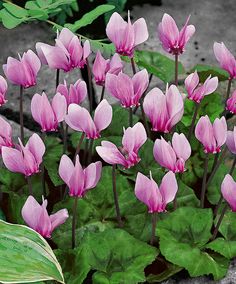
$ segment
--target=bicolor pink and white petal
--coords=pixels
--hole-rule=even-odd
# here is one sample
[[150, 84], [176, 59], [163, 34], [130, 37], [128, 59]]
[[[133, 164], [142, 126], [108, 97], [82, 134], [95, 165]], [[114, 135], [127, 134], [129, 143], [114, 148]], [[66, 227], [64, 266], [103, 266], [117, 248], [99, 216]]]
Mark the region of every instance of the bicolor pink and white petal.
[[189, 20], [191, 16], [188, 17], [184, 26], [179, 32], [179, 30], [174, 19], [169, 15], [165, 13], [163, 16], [162, 20], [158, 27], [158, 35], [160, 40], [162, 44], [162, 46], [165, 51], [174, 55], [178, 55], [183, 53], [186, 45], [195, 32], [195, 27], [192, 25], [188, 25]]
[[52, 233], [53, 232], [55, 228], [64, 223], [69, 216], [67, 209], [62, 209], [55, 213], [49, 216], [49, 215], [46, 208], [48, 201], [43, 199], [42, 205], [41, 205], [37, 202], [33, 196], [29, 196], [26, 201], [22, 209], [21, 213], [24, 220], [27, 225], [34, 230], [44, 237], [46, 238], [50, 238]]
[[148, 73], [146, 69], [142, 69], [144, 70], [138, 72], [131, 78], [127, 75], [121, 72], [117, 75], [109, 73], [107, 73], [105, 85], [105, 87], [109, 94], [119, 100], [122, 106], [127, 108], [139, 105], [139, 101], [141, 97], [146, 90], [148, 86], [149, 82]]
[[54, 96], [51, 103], [49, 101], [47, 96], [43, 91], [42, 95], [38, 94], [34, 95], [31, 101], [31, 112], [34, 119], [41, 127], [41, 132], [46, 132], [57, 131], [59, 123], [63, 121], [65, 117], [67, 109], [67, 104], [66, 99], [62, 94], [58, 93]]
[[171, 85], [168, 89], [168, 85], [165, 96], [162, 91], [158, 88], [154, 88], [145, 96], [143, 105], [145, 113], [149, 119], [152, 125], [152, 130], [155, 131], [167, 133], [171, 131], [171, 130], [181, 119], [183, 115], [184, 111], [184, 104], [183, 99], [178, 89], [175, 85]]
[[75, 104], [70, 104], [68, 109], [68, 113], [65, 118], [66, 123], [73, 129], [80, 132], [84, 132], [85, 133], [87, 138], [92, 139], [96, 139], [100, 137], [100, 135], [101, 131], [107, 128], [110, 124], [112, 120], [112, 108], [108, 102], [105, 99], [100, 102], [95, 111], [93, 120], [91, 116], [87, 109]]
[[147, 205], [149, 213], [162, 212], [166, 211], [167, 204], [173, 201], [175, 197], [178, 190], [178, 186], [174, 172], [169, 171], [169, 172], [165, 174], [159, 188], [155, 181], [154, 181], [150, 171], [150, 178], [146, 177], [146, 176], [139, 172], [137, 175], [135, 186], [135, 194], [137, 198], [142, 202]]
[[31, 50], [26, 51], [21, 58], [19, 54], [19, 60], [16, 59], [8, 56], [7, 63], [3, 65], [3, 70], [7, 79], [13, 83], [13, 84], [23, 86], [21, 87], [27, 88], [36, 85], [36, 78], [41, 66], [41, 64], [40, 60], [36, 54]]
[[191, 147], [187, 139], [184, 134], [182, 134], [174, 133], [173, 135], [172, 142], [172, 146], [171, 143], [164, 140], [164, 138], [158, 139], [155, 142], [153, 150], [153, 154], [156, 161], [163, 167], [175, 173], [181, 173], [185, 171], [185, 164], [191, 155]]
[[87, 168], [83, 169], [80, 163], [79, 157], [77, 154], [76, 158], [75, 165], [73, 163], [70, 158], [66, 155], [62, 155], [59, 167], [59, 174], [62, 179], [67, 185], [69, 189], [69, 195], [75, 197], [81, 198], [85, 195], [87, 191], [95, 187], [96, 187], [97, 184], [101, 177], [102, 168], [102, 164], [99, 160], [99, 162], [91, 163]]
[[221, 151], [221, 147], [225, 144], [227, 136], [227, 124], [225, 118], [226, 117], [216, 118], [212, 125], [209, 118], [207, 115], [201, 117], [198, 122], [195, 129], [195, 135], [198, 140], [203, 144], [205, 153], [213, 153], [213, 154], [217, 153]]
[[196, 72], [190, 74], [185, 80], [185, 87], [187, 91], [188, 95], [188, 99], [195, 101], [196, 103], [200, 103], [203, 98], [208, 95], [212, 93], [217, 89], [218, 85], [218, 78], [216, 77], [211, 78], [211, 75], [206, 79], [204, 83], [200, 85], [199, 82], [199, 77], [197, 71], [194, 71]]
[[147, 135], [144, 127], [141, 123], [137, 123], [132, 127], [130, 127], [124, 130], [124, 134], [122, 140], [122, 146], [118, 147], [114, 144], [108, 141], [102, 141], [100, 146], [96, 146], [96, 150], [99, 156], [107, 163], [113, 165], [117, 164], [121, 165], [125, 168], [129, 168], [135, 165], [140, 161], [140, 157], [138, 156], [138, 152], [141, 147], [147, 140]]
[[146, 41], [149, 35], [146, 22], [144, 18], [140, 18], [132, 24], [130, 19], [130, 15], [128, 12], [128, 22], [124, 21], [124, 19], [115, 11], [110, 18], [106, 28], [106, 32], [107, 36], [115, 46], [117, 53], [126, 56], [133, 57], [134, 51], [136, 46]]
[[39, 135], [35, 133], [29, 139], [26, 145], [24, 146], [19, 138], [19, 145], [16, 145], [16, 148], [12, 148], [4, 146], [2, 148], [2, 156], [3, 162], [7, 169], [13, 172], [20, 173], [24, 174], [26, 176], [30, 176], [34, 174], [39, 172], [39, 167], [42, 162], [43, 156], [45, 152], [45, 146], [42, 140]]
[[39, 57], [42, 63], [48, 65], [52, 69], [59, 69], [63, 70], [67, 72], [75, 68], [83, 68], [86, 63], [86, 60], [91, 53], [89, 41], [87, 39], [82, 46], [80, 39], [67, 28], [63, 28], [55, 41], [55, 47], [44, 43], [38, 42], [36, 45], [36, 49]]
[[233, 212], [236, 212], [236, 183], [232, 177], [231, 175], [227, 174], [224, 179], [221, 185], [221, 192], [223, 196], [223, 197], [227, 202], [230, 206]]

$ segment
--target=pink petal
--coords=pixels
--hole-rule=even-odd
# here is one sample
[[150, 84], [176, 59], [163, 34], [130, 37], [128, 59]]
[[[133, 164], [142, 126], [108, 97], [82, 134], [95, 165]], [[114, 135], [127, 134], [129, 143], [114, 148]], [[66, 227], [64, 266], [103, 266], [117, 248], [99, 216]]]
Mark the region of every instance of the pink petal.
[[173, 46], [178, 42], [179, 36], [179, 31], [174, 19], [169, 15], [165, 13], [163, 16], [162, 21], [162, 31], [168, 39]]
[[212, 78], [208, 77], [208, 79], [204, 82], [204, 86], [205, 90], [204, 91], [204, 95], [208, 95], [214, 92], [215, 92], [216, 88], [217, 90], [218, 84], [218, 77], [214, 77]]
[[121, 37], [120, 39], [121, 31], [122, 31], [126, 28], [127, 24], [120, 15], [116, 12], [114, 12], [110, 18], [106, 28], [106, 33], [109, 39], [116, 45], [120, 45]]
[[103, 82], [105, 81], [105, 77], [107, 68], [109, 61], [110, 60], [105, 60], [102, 56], [99, 50], [96, 55], [96, 56], [92, 69], [93, 74], [97, 83]]
[[66, 98], [62, 95], [59, 93], [58, 93], [53, 97], [52, 102], [52, 108], [54, 112], [57, 122], [62, 122], [64, 119], [66, 114], [67, 108]]
[[140, 101], [139, 100], [147, 88], [149, 84], [149, 80], [148, 73], [146, 69], [143, 69], [135, 74], [132, 79], [133, 86], [135, 97], [135, 102], [136, 104]]
[[162, 180], [160, 187], [160, 191], [163, 198], [163, 202], [164, 200], [165, 204], [167, 204], [172, 201], [173, 201], [176, 195], [178, 188], [178, 186], [175, 175], [172, 171], [168, 171], [170, 172], [166, 173]]
[[154, 142], [153, 154], [155, 159], [161, 166], [173, 171], [175, 170], [176, 156], [176, 155], [170, 144], [167, 142], [161, 137], [161, 139], [156, 139], [155, 144]]
[[208, 116], [207, 115], [201, 117], [198, 122], [195, 129], [195, 135], [198, 140], [204, 145], [204, 147], [210, 150], [215, 149], [216, 145], [216, 143], [213, 132], [213, 128]]
[[41, 164], [43, 159], [42, 158], [44, 154], [46, 149], [44, 143], [41, 138], [40, 138], [38, 134], [34, 133], [29, 139], [25, 147], [27, 149], [32, 153], [38, 165], [40, 165]]
[[26, 82], [25, 73], [23, 66], [23, 64], [17, 60], [11, 57], [8, 57], [7, 62], [7, 64], [3, 65], [3, 69], [6, 76], [8, 80], [9, 80], [14, 84], [25, 86]]
[[78, 105], [74, 104], [70, 104], [68, 109], [68, 113], [65, 118], [66, 123], [73, 129], [75, 130], [84, 132], [88, 137], [92, 136], [96, 134], [96, 130], [95, 125], [87, 109], [83, 108]]
[[62, 180], [68, 185], [72, 174], [73, 174], [74, 169], [74, 165], [70, 158], [66, 155], [63, 155], [61, 158], [59, 166], [59, 174]]
[[112, 120], [112, 109], [111, 105], [106, 101], [108, 100], [103, 99], [99, 104], [96, 109], [94, 115], [94, 122], [96, 126], [96, 127], [99, 132], [103, 130], [109, 126]]
[[95, 162], [97, 163], [92, 163], [84, 170], [85, 178], [84, 187], [86, 190], [89, 189], [96, 187], [97, 184], [101, 177], [102, 167], [102, 163], [100, 162]]
[[109, 64], [110, 66], [109, 70], [107, 71], [112, 74], [116, 74], [116, 75], [123, 69], [123, 65], [122, 61], [120, 57], [116, 52], [112, 57]]
[[67, 28], [63, 28], [60, 33], [58, 37], [58, 38], [67, 49], [68, 49], [70, 43], [73, 38], [74, 36], [75, 38], [75, 34], [74, 34]]
[[62, 224], [65, 223], [65, 222], [69, 216], [67, 209], [62, 209], [57, 212], [51, 215], [50, 214], [51, 228], [52, 231], [57, 227]]
[[227, 174], [224, 179], [221, 186], [221, 192], [224, 198], [229, 204], [233, 212], [234, 211], [235, 213], [236, 209], [236, 184], [231, 175]]
[[188, 140], [187, 139], [183, 133], [179, 134], [174, 132], [172, 140], [172, 145], [175, 152], [178, 158], [181, 158], [185, 160], [185, 161], [190, 157], [191, 153], [191, 147]]
[[142, 123], [139, 122], [135, 124], [132, 129], [133, 129], [134, 135], [134, 151], [138, 151], [142, 145], [146, 142], [147, 138], [146, 130], [145, 129]]
[[169, 129], [170, 129], [180, 121], [183, 115], [184, 111], [184, 106], [183, 99], [179, 92], [178, 88], [174, 85], [171, 85], [168, 90], [166, 94], [166, 100], [169, 117], [169, 120], [166, 127]]
[[36, 54], [31, 50], [29, 50], [23, 55], [22, 60], [22, 61], [26, 62], [29, 66], [32, 71], [34, 76], [36, 76], [39, 70], [40, 70], [41, 64], [40, 60]]
[[225, 118], [226, 117], [221, 117], [221, 119], [216, 118], [213, 124], [213, 130], [214, 136], [216, 140], [218, 148], [219, 147], [220, 147], [226, 142], [227, 134], [227, 124]]
[[85, 187], [84, 189], [85, 176], [84, 172], [79, 160], [79, 156], [77, 154], [76, 159], [76, 161], [74, 169], [69, 182], [69, 187], [70, 191], [69, 192], [71, 196], [73, 196], [82, 197], [84, 193]]
[[185, 87], [187, 91], [188, 95], [192, 95], [193, 92], [198, 85], [199, 83], [199, 77], [197, 71], [194, 71], [196, 72], [190, 74], [185, 80]]
[[7, 169], [11, 171], [11, 172], [15, 172], [25, 174], [25, 169], [23, 157], [21, 152], [18, 150], [11, 148], [6, 147], [2, 147], [2, 156], [3, 162]]
[[28, 226], [35, 230], [36, 229], [38, 225], [39, 217], [41, 215], [42, 209], [41, 205], [37, 202], [33, 196], [29, 196], [26, 201], [21, 211], [22, 216], [24, 220]]
[[91, 54], [91, 50], [89, 41], [87, 39], [84, 43], [83, 48], [83, 58], [84, 60], [88, 58], [87, 57]]
[[236, 127], [234, 127], [234, 131], [227, 131], [227, 135], [226, 144], [228, 148], [231, 153], [236, 154], [236, 145], [235, 141], [236, 143], [235, 137], [236, 139]]
[[124, 157], [118, 149], [114, 144], [107, 141], [103, 141], [102, 144], [102, 146], [97, 146], [96, 149], [97, 152], [100, 157], [107, 163], [112, 165], [119, 164], [124, 166], [125, 168], [127, 164]]
[[128, 153], [133, 152], [135, 143], [135, 134], [133, 128], [129, 127], [124, 131], [124, 133], [122, 139], [122, 144], [124, 148]]
[[148, 39], [148, 35], [149, 36], [146, 22], [144, 18], [140, 18], [136, 21], [135, 21], [133, 25], [134, 29], [135, 38], [134, 42], [135, 46], [136, 46], [144, 42]]

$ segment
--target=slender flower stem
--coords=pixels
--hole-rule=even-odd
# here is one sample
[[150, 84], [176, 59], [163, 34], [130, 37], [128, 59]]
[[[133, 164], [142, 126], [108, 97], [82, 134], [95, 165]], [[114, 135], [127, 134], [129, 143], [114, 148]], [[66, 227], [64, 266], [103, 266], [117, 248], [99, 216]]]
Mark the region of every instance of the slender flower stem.
[[133, 125], [133, 111], [131, 106], [129, 109], [129, 126], [132, 127]]
[[23, 144], [24, 142], [24, 125], [23, 110], [23, 86], [20, 86], [20, 101], [19, 105], [20, 119], [20, 126], [21, 140]]
[[94, 139], [90, 139], [89, 148], [88, 158], [87, 165], [89, 165], [91, 161], [93, 152], [93, 145]]
[[86, 165], [88, 153], [89, 141], [90, 140], [86, 139], [85, 144], [85, 149], [83, 157], [84, 164]]
[[[217, 216], [218, 212], [219, 209], [221, 205], [223, 200], [223, 197], [222, 194], [214, 210], [214, 217]], [[229, 174], [232, 175], [234, 171], [236, 164], [236, 157], [235, 157], [233, 162], [232, 165], [231, 170], [230, 168]]]
[[154, 245], [155, 241], [155, 235], [157, 220], [157, 213], [155, 212], [153, 213], [152, 214], [152, 230], [150, 244], [153, 245]]
[[88, 80], [88, 91], [89, 105], [90, 115], [92, 112], [92, 82], [91, 71], [88, 59], [86, 59], [87, 66]]
[[215, 240], [216, 237], [221, 223], [226, 212], [228, 207], [228, 205], [226, 204], [223, 209], [218, 221], [214, 231], [211, 239], [212, 241]]
[[76, 221], [77, 211], [78, 197], [75, 197], [74, 202], [73, 210], [72, 223], [72, 249], [76, 248], [75, 247], [76, 239]]
[[31, 178], [30, 176], [27, 176], [27, 180], [29, 191], [29, 195], [33, 195], [32, 185]]
[[63, 139], [63, 153], [66, 153], [67, 149], [67, 142], [68, 130], [68, 126], [66, 123], [65, 127], [63, 132], [64, 132]]
[[231, 87], [232, 82], [232, 78], [229, 78], [228, 81], [228, 83], [226, 95], [226, 103], [228, 99], [229, 99]]
[[214, 159], [214, 160], [211, 171], [212, 172], [216, 166], [219, 158], [219, 153], [216, 153]]
[[189, 141], [190, 141], [194, 128], [195, 123], [198, 112], [200, 105], [200, 103], [196, 103], [195, 105], [195, 109], [192, 119], [191, 125], [189, 129], [189, 131], [187, 137]]
[[112, 168], [112, 180], [113, 190], [115, 206], [117, 219], [119, 227], [122, 227], [123, 226], [121, 218], [120, 210], [119, 206], [118, 195], [116, 185], [116, 165], [113, 165]]
[[227, 152], [227, 149], [225, 148], [222, 153], [219, 159], [218, 160], [218, 161], [215, 167], [211, 173], [210, 177], [208, 178], [206, 186], [208, 187], [210, 184], [214, 176], [223, 160]]
[[207, 180], [208, 164], [209, 158], [209, 154], [207, 153], [205, 158], [204, 167], [204, 172], [202, 184], [201, 195], [201, 199], [200, 204], [201, 208], [204, 208], [205, 194], [207, 186], [206, 180]]
[[100, 103], [104, 98], [105, 90], [105, 86], [104, 87], [103, 85], [100, 99]]
[[[41, 165], [41, 178], [42, 186], [43, 196], [46, 196], [46, 191], [45, 176], [45, 168], [43, 162]], [[42, 132], [41, 136], [44, 143], [46, 138], [46, 133], [44, 132]]]
[[56, 72], [56, 87], [55, 85], [56, 89], [55, 87], [56, 90], [59, 84], [60, 78], [60, 69], [57, 69]]
[[146, 118], [143, 106], [143, 99], [141, 99], [140, 102], [140, 107], [142, 114], [142, 118], [144, 125], [144, 127], [147, 133], [147, 135], [150, 139], [151, 133], [150, 135], [150, 131]]
[[175, 54], [175, 85], [178, 86], [178, 54]]
[[135, 64], [133, 56], [130, 60], [131, 62], [132, 69], [134, 76], [136, 73], [136, 69]]
[[76, 159], [76, 157], [79, 153], [81, 148], [81, 144], [82, 145], [85, 135], [84, 131], [81, 136], [77, 147], [75, 152], [74, 159], [74, 163]]

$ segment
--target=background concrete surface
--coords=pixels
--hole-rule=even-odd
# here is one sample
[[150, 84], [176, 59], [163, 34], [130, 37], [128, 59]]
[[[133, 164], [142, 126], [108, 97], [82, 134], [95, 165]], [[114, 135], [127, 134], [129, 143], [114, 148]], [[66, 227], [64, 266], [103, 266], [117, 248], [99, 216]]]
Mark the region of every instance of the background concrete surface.
[[[180, 58], [180, 60], [188, 71], [197, 63], [202, 63], [218, 65], [213, 53], [213, 45], [214, 41], [223, 42], [236, 56], [236, 0], [163, 0], [161, 6], [146, 4], [139, 6], [134, 6], [131, 12], [133, 19], [144, 17], [147, 23], [150, 35], [148, 41], [140, 47], [142, 49], [153, 50], [161, 52], [166, 55], [170, 56], [162, 50], [160, 43], [157, 37], [157, 26], [160, 21], [164, 13], [168, 13], [174, 17], [179, 27], [182, 27], [185, 22], [188, 15], [191, 14], [190, 23], [195, 25], [196, 29], [196, 33], [187, 46], [186, 51]], [[12, 30], [8, 30], [0, 26], [0, 44], [1, 48], [0, 65], [6, 63], [7, 57], [10, 56], [16, 57], [18, 53], [21, 53], [29, 49], [35, 50], [35, 43], [39, 41], [53, 44], [54, 40], [55, 34], [49, 26], [43, 23], [29, 23], [31, 24], [22, 25]], [[24, 98], [25, 96], [24, 105], [25, 112], [29, 119], [27, 121], [27, 127], [33, 131], [35, 125], [32, 123], [30, 111], [30, 101], [32, 97], [36, 92], [40, 93], [44, 90], [51, 98], [55, 92], [55, 72], [51, 70], [46, 66], [43, 66], [38, 74], [38, 86], [25, 90]], [[18, 113], [19, 87], [14, 86], [9, 83], [9, 90], [7, 94], [8, 103], [0, 109], [0, 113], [4, 115], [11, 120], [15, 137], [19, 136]], [[230, 269], [226, 278], [218, 282], [210, 280], [208, 277], [201, 277], [193, 279], [176, 279], [175, 277], [162, 283], [169, 284], [179, 284], [218, 283], [225, 284], [236, 283], [236, 269], [235, 262], [232, 262]], [[69, 82], [73, 83], [81, 76], [79, 70], [75, 70], [69, 74], [61, 74], [61, 82], [64, 76]], [[162, 88], [164, 86], [156, 79], [152, 81], [152, 86], [159, 83]], [[100, 96], [101, 88], [97, 87], [96, 91]], [[131, 72], [129, 65], [126, 71]], [[225, 89], [224, 83], [220, 88]], [[83, 105], [88, 106], [87, 101]], [[27, 135], [31, 133], [28, 129]], [[109, 101], [114, 102], [110, 97]], [[0, 73], [3, 74], [1, 67]]]

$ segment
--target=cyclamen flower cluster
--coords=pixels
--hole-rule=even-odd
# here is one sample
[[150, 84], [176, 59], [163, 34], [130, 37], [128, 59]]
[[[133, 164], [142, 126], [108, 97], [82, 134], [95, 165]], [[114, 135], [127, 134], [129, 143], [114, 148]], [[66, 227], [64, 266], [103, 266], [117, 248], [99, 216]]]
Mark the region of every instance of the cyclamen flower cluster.
[[[139, 171], [137, 174], [134, 193], [139, 200], [147, 205], [149, 213], [162, 212], [166, 211], [168, 203], [173, 201], [178, 193], [177, 173], [182, 174], [187, 170], [187, 163], [191, 155], [190, 136], [186, 137], [184, 133], [178, 133], [175, 127], [181, 120], [184, 114], [184, 100], [177, 85], [167, 85], [165, 95], [158, 87], [148, 90], [149, 82], [148, 73], [146, 69], [137, 72], [131, 77], [123, 72], [123, 64], [119, 55], [128, 56], [133, 61], [136, 47], [148, 39], [148, 29], [145, 21], [142, 17], [132, 24], [128, 13], [128, 22], [124, 21], [116, 11], [111, 17], [107, 25], [106, 31], [108, 38], [115, 44], [116, 54], [106, 60], [98, 50], [93, 64], [92, 71], [96, 84], [103, 86], [111, 96], [117, 99], [122, 107], [128, 108], [132, 117], [132, 107], [142, 107], [144, 119], [148, 118], [151, 125], [151, 130], [157, 134], [153, 149], [153, 155], [157, 163], [167, 171], [158, 187], [151, 173], [149, 178]], [[50, 102], [46, 93], [36, 94], [31, 99], [31, 111], [33, 119], [40, 125], [42, 132], [53, 132], [58, 131], [59, 125], [64, 123], [68, 127], [81, 133], [81, 144], [85, 136], [88, 140], [92, 149], [94, 139], [102, 137], [102, 131], [109, 127], [112, 121], [113, 112], [111, 106], [106, 99], [101, 99], [93, 114], [80, 105], [87, 97], [87, 84], [79, 78], [74, 84], [59, 83], [56, 89], [56, 93]], [[9, 57], [3, 69], [8, 80], [22, 88], [28, 88], [37, 84], [37, 75], [42, 64], [48, 65], [52, 69], [68, 72], [75, 68], [83, 68], [87, 63], [91, 52], [89, 40], [83, 42], [67, 28], [63, 28], [57, 35], [54, 46], [43, 43], [36, 43], [37, 56], [33, 51], [29, 50], [17, 59]], [[39, 173], [43, 163], [43, 157], [46, 150], [44, 142], [38, 134], [33, 134], [25, 145], [23, 140], [19, 139], [19, 144], [13, 144], [12, 129], [8, 122], [0, 117], [0, 148], [3, 162], [8, 170], [23, 174], [26, 178]], [[118, 166], [126, 170], [137, 165], [141, 160], [139, 152], [148, 139], [146, 127], [140, 121], [124, 130], [121, 145], [117, 145], [105, 140], [101, 141], [101, 146], [96, 146], [96, 151], [105, 163], [112, 165], [114, 175]], [[75, 155], [74, 162], [66, 154], [66, 149], [60, 160], [59, 175], [66, 185], [70, 196], [75, 199], [75, 206], [78, 198], [84, 198], [88, 191], [96, 187], [102, 175], [102, 161], [90, 162], [88, 158], [84, 169], [79, 154], [80, 143]], [[206, 155], [219, 153], [225, 143], [232, 153], [236, 155], [236, 129], [227, 132], [227, 125], [225, 117], [216, 118], [212, 124], [209, 118], [207, 115], [200, 117], [195, 128], [195, 137], [202, 144]], [[22, 209], [22, 216], [28, 225], [46, 238], [50, 238], [54, 229], [65, 221], [69, 216], [65, 208], [50, 216], [47, 211], [47, 199], [43, 200], [41, 206], [30, 194]], [[177, 57], [184, 52], [186, 45], [195, 32], [195, 27], [188, 24], [190, 16], [180, 32], [172, 16], [164, 14], [161, 22], [158, 27], [158, 35], [164, 50]], [[185, 79], [185, 85], [188, 99], [200, 104], [204, 97], [215, 92], [218, 85], [218, 78], [209, 76], [204, 82], [200, 82], [198, 74], [196, 70]], [[236, 77], [236, 60], [223, 43], [214, 43], [214, 53], [222, 68], [229, 72], [229, 82]], [[236, 212], [236, 199], [233, 194], [236, 190], [236, 184], [230, 175], [226, 175], [221, 188], [224, 199], [229, 203], [232, 210]], [[0, 75], [0, 105], [6, 104], [7, 81]], [[227, 100], [226, 109], [236, 114], [235, 103], [236, 99], [236, 92]], [[174, 133], [170, 143], [164, 135]], [[117, 219], [121, 221], [118, 208], [118, 202], [116, 199]], [[72, 239], [72, 248], [75, 244]]]

